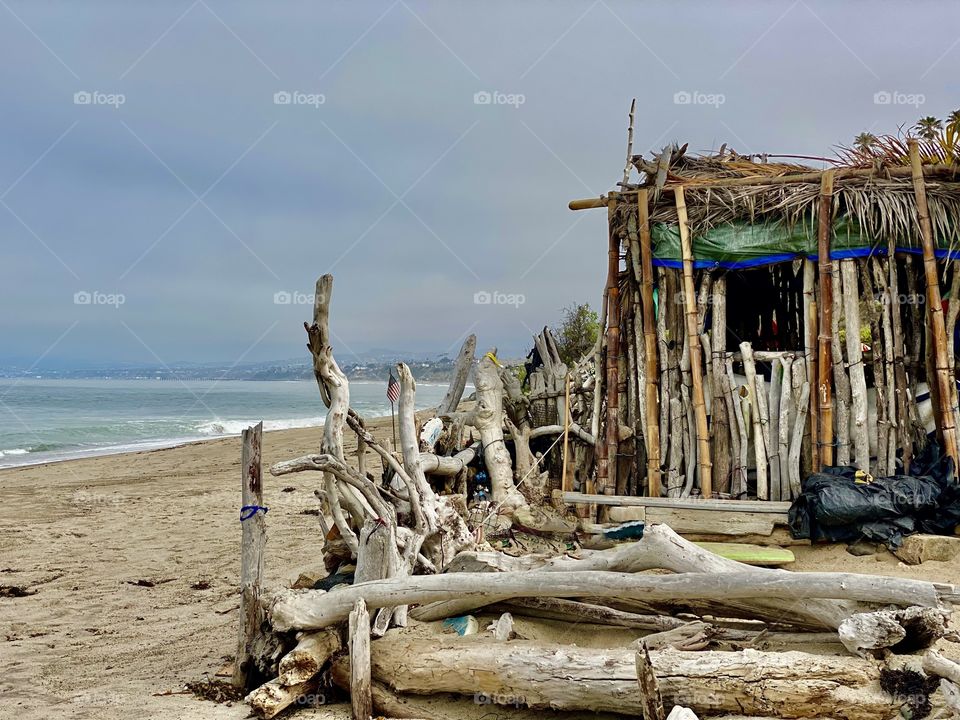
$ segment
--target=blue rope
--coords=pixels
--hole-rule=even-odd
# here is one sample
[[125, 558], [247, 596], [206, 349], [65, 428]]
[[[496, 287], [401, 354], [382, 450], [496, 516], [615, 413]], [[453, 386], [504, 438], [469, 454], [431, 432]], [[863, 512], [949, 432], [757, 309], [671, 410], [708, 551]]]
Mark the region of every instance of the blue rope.
[[269, 509], [268, 507], [256, 505], [242, 506], [240, 512], [240, 522], [253, 518], [257, 513], [262, 511], [265, 515]]

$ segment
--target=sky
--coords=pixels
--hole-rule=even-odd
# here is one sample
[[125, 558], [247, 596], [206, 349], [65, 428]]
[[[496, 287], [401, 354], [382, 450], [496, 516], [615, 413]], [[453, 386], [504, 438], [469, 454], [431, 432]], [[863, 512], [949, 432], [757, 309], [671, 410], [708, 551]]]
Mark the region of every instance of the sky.
[[638, 98], [634, 152], [648, 153], [675, 141], [706, 153], [725, 143], [739, 152], [827, 155], [861, 131], [892, 132], [926, 114], [944, 117], [959, 106], [960, 6], [951, 2], [564, 2], [249, 2], [234, 0], [31, 2], [0, 0], [0, 361], [33, 367], [110, 363], [245, 362], [305, 357], [303, 322], [311, 317], [313, 284], [324, 272], [335, 275], [331, 322], [335, 354], [345, 362], [371, 348], [454, 353], [467, 333], [477, 333], [479, 345], [516, 358], [571, 302], [599, 305], [606, 272], [606, 224], [603, 210], [570, 212], [570, 199], [602, 195], [623, 178], [629, 101]]

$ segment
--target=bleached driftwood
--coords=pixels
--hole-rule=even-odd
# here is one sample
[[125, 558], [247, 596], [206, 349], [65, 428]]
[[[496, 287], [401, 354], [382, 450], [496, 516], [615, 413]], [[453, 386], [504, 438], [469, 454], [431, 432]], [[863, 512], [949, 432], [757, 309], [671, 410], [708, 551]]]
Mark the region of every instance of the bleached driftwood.
[[255, 426], [246, 428], [242, 434], [241, 467], [242, 500], [241, 523], [240, 621], [237, 656], [234, 665], [233, 684], [240, 689], [247, 689], [257, 673], [258, 649], [263, 613], [261, 602], [261, 587], [264, 570], [264, 553], [266, 541], [266, 528], [263, 507], [262, 466], [261, 462], [262, 422]]
[[763, 422], [763, 415], [760, 409], [760, 403], [763, 395], [760, 391], [763, 386], [758, 382], [751, 344], [743, 341], [740, 346], [743, 359], [744, 369], [747, 380], [747, 387], [751, 411], [757, 482], [757, 498], [766, 500], [768, 496], [768, 484], [766, 446], [766, 433]]
[[490, 351], [482, 357], [475, 371], [475, 382], [477, 393], [477, 406], [467, 421], [478, 429], [484, 449], [484, 459], [491, 483], [491, 490], [494, 501], [502, 508], [508, 509], [518, 507], [526, 502], [514, 484], [512, 461], [503, 440], [503, 385], [494, 358], [496, 352]]
[[663, 615], [645, 615], [619, 610], [601, 605], [559, 598], [514, 598], [488, 607], [493, 612], [508, 611], [515, 615], [580, 623], [604, 625], [637, 629], [658, 631], [687, 625], [687, 621]]
[[[456, 573], [431, 576], [402, 577], [356, 585], [328, 593], [320, 590], [279, 591], [270, 611], [274, 626], [281, 631], [323, 628], [345, 620], [357, 599], [363, 599], [370, 608], [388, 607], [416, 603], [421, 604], [469, 596], [477, 606], [515, 597], [580, 597], [587, 596], [655, 601], [709, 600], [718, 601], [750, 599], [759, 606], [774, 600], [789, 600], [781, 610], [788, 614], [801, 599], [807, 601], [792, 611], [801, 616], [810, 614], [807, 606], [814, 600], [825, 599], [939, 607], [946, 600], [958, 598], [954, 587], [914, 580], [843, 573], [795, 573], [757, 570], [725, 573], [683, 573], [668, 575], [648, 575], [594, 571], [554, 572], [536, 570], [492, 575], [488, 573]], [[843, 605], [834, 604], [834, 618], [838, 617]]]
[[[329, 319], [329, 308], [333, 285], [333, 275], [327, 274], [317, 280], [315, 291], [313, 324], [303, 323], [308, 337], [308, 347], [312, 355], [314, 372], [322, 398], [328, 410], [323, 429], [323, 438], [320, 449], [322, 454], [330, 454], [345, 465], [343, 446], [343, 426], [349, 410], [349, 382], [334, 358], [330, 342]], [[328, 472], [324, 474], [323, 492], [334, 521], [351, 554], [355, 557], [358, 547], [358, 541], [342, 509], [341, 498], [350, 505], [355, 505], [355, 498], [342, 497], [334, 475]]]
[[274, 679], [260, 686], [245, 697], [245, 701], [263, 718], [269, 720], [298, 701], [300, 698], [315, 692], [319, 684], [319, 678], [315, 677], [302, 683], [291, 685], [282, 685], [278, 679]]
[[348, 625], [350, 657], [350, 692], [353, 720], [370, 720], [372, 713], [370, 644], [370, 618], [366, 607], [362, 599], [358, 599], [349, 615]]
[[867, 390], [862, 357], [862, 344], [860, 336], [860, 312], [859, 308], [860, 296], [856, 261], [852, 259], [845, 259], [840, 261], [843, 290], [844, 317], [846, 325], [845, 338], [850, 377], [853, 426], [851, 432], [854, 464], [864, 471], [870, 471], [870, 459], [867, 417]]
[[279, 667], [279, 674], [277, 679], [280, 685], [289, 686], [304, 683], [315, 676], [322, 668], [329, 658], [341, 648], [340, 632], [335, 629], [328, 628], [319, 631], [300, 634], [297, 645], [281, 659]]
[[884, 609], [873, 612], [855, 614], [841, 623], [838, 632], [840, 640], [849, 651], [855, 654], [861, 654], [865, 651], [896, 646], [902, 642], [909, 645], [905, 651], [932, 646], [940, 637], [945, 636], [947, 618], [945, 613], [936, 608], [912, 606], [904, 608]]
[[948, 680], [956, 684], [960, 684], [960, 664], [957, 663], [944, 657], [934, 650], [930, 650], [924, 655], [922, 663], [925, 672]]
[[[501, 569], [515, 570], [518, 574], [535, 567], [539, 572], [601, 571], [622, 572], [637, 572], [653, 569], [666, 569], [678, 573], [736, 573], [752, 571], [788, 580], [798, 575], [784, 570], [765, 569], [757, 570], [745, 564], [718, 556], [682, 538], [665, 525], [654, 525], [647, 528], [644, 537], [635, 543], [623, 544], [609, 550], [587, 553], [580, 559], [527, 556], [520, 560], [501, 555], [497, 561]], [[761, 596], [756, 596], [745, 603], [737, 603], [738, 607], [747, 609], [758, 618], [800, 619], [812, 626], [836, 630], [844, 620], [858, 613], [869, 613], [875, 609], [869, 602], [883, 602], [873, 598], [859, 598], [864, 602], [851, 602], [841, 599], [810, 599], [802, 603], [782, 602]], [[451, 600], [423, 606], [414, 610], [414, 616], [422, 620], [433, 620], [461, 614], [484, 604], [472, 598]], [[944, 598], [954, 592], [953, 586], [927, 584], [925, 600], [919, 596], [898, 604], [938, 607], [942, 592]], [[883, 584], [900, 582], [893, 578], [877, 578]], [[486, 554], [476, 553], [476, 557], [483, 563]], [[590, 593], [601, 598], [600, 592]]]
[[[642, 715], [644, 698], [637, 681], [635, 652], [630, 649], [599, 649], [521, 641], [502, 643], [482, 638], [417, 637], [388, 632], [388, 636], [371, 644], [372, 676], [397, 692], [424, 694], [448, 692], [470, 695], [478, 692], [516, 698], [529, 707]], [[857, 658], [823, 656], [800, 652], [767, 653], [754, 650], [735, 652], [661, 650], [650, 653], [651, 663], [665, 704], [687, 706], [703, 714], [738, 713], [776, 717], [821, 718], [826, 715], [847, 720], [874, 720], [892, 717], [899, 704], [879, 688], [879, 669], [875, 663]]]
[[436, 412], [437, 416], [443, 416], [455, 412], [461, 400], [470, 371], [473, 366], [477, 340], [475, 334], [470, 334], [465, 340], [459, 352], [452, 377], [447, 392], [438, 407]]

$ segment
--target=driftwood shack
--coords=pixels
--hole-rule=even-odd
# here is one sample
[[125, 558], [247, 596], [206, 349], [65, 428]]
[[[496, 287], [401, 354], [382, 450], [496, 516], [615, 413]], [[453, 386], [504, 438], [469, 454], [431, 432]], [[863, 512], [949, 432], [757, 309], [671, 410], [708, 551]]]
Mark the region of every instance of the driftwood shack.
[[595, 449], [596, 478], [565, 479], [564, 490], [600, 495], [694, 496], [788, 501], [799, 494], [801, 477], [824, 466], [852, 464], [877, 475], [907, 472], [932, 431], [946, 454], [958, 458], [955, 333], [960, 301], [960, 275], [956, 261], [960, 238], [960, 188], [955, 157], [905, 137], [900, 158], [848, 158], [825, 170], [728, 153], [697, 157], [674, 145], [650, 158], [631, 154], [620, 188], [600, 198], [572, 201], [570, 209], [607, 208], [609, 227], [609, 268], [602, 315], [605, 330], [597, 358], [597, 392], [602, 405]]

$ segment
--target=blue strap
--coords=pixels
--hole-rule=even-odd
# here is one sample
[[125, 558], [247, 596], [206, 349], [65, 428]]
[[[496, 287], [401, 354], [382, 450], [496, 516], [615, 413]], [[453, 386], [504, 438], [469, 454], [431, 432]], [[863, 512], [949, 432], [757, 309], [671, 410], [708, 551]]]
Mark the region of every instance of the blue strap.
[[240, 520], [241, 522], [249, 519], [255, 516], [259, 512], [265, 513], [270, 509], [266, 506], [252, 505], [240, 507]]

